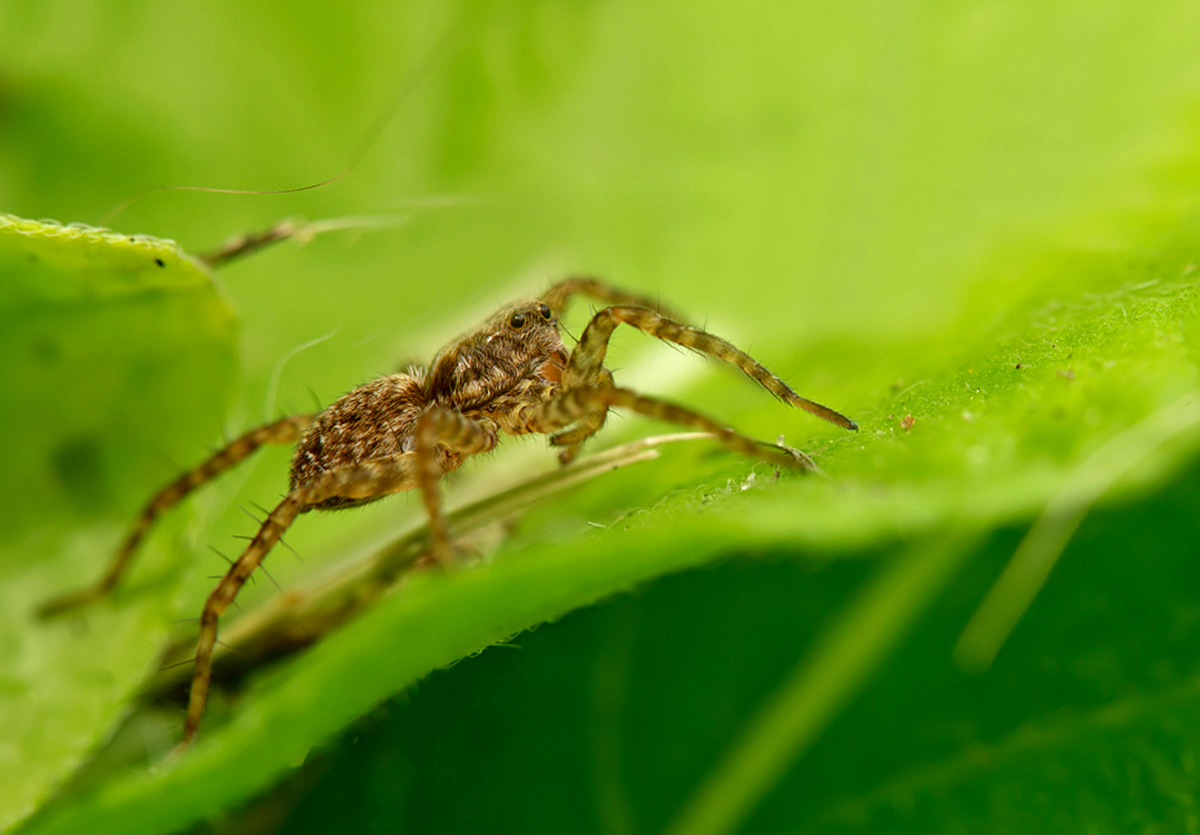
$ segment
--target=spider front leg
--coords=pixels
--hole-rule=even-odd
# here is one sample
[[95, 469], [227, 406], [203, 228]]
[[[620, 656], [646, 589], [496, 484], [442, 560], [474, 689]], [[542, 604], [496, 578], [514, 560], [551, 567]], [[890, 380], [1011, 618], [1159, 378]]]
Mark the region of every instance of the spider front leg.
[[571, 297], [577, 295], [581, 295], [609, 305], [631, 305], [649, 309], [671, 318], [680, 318], [655, 299], [630, 293], [591, 277], [575, 276], [558, 282], [550, 287], [542, 296], [542, 300], [549, 305], [556, 316], [561, 315]]
[[294, 443], [314, 420], [315, 415], [303, 414], [290, 416], [255, 428], [245, 433], [214, 454], [200, 465], [165, 487], [150, 500], [130, 530], [104, 575], [92, 586], [46, 601], [38, 610], [39, 617], [52, 617], [96, 600], [111, 592], [130, 566], [140, 543], [159, 516], [178, 504], [191, 493], [246, 459], [264, 445], [284, 445]]
[[586, 327], [570, 357], [561, 379], [566, 390], [584, 387], [596, 387], [603, 383], [603, 363], [610, 338], [619, 324], [626, 324], [656, 338], [673, 343], [731, 364], [783, 401], [847, 429], [858, 430], [854, 421], [827, 407], [799, 396], [778, 377], [769, 371], [752, 357], [725, 340], [708, 333], [673, 320], [645, 307], [619, 305], [604, 309], [596, 314]]
[[[552, 438], [552, 444], [565, 447], [559, 454], [559, 462], [564, 466], [572, 462], [578, 455], [583, 443], [602, 428], [607, 418], [608, 406], [602, 406], [581, 417], [571, 429], [559, 433]], [[596, 382], [595, 388], [614, 388], [615, 384], [611, 372], [602, 368]]]
[[418, 480], [429, 521], [433, 555], [443, 565], [453, 564], [453, 550], [441, 506], [440, 493], [437, 483], [447, 470], [457, 465], [457, 461], [444, 462], [439, 450], [440, 446], [457, 458], [489, 451], [497, 444], [497, 434], [495, 428], [464, 416], [458, 412], [440, 407], [431, 407], [421, 414], [414, 429], [415, 454], [419, 463]]
[[[563, 393], [538, 407], [531, 417], [530, 424], [532, 431], [547, 433], [575, 425], [588, 426], [587, 422], [594, 414], [606, 414], [610, 407], [624, 408], [657, 419], [703, 430], [712, 433], [724, 445], [738, 452], [779, 465], [811, 469], [813, 464], [806, 457], [790, 454], [779, 448], [738, 433], [693, 410], [655, 398], [640, 395], [628, 389], [612, 387], [574, 389]], [[552, 436], [550, 442], [554, 445], [578, 444], [578, 427]]]
[[[643, 307], [620, 305], [601, 310], [589, 322], [570, 356], [562, 378], [563, 388], [570, 391], [586, 388], [603, 389], [613, 386], [612, 375], [603, 365], [609, 342], [618, 324], [626, 324], [657, 338], [674, 343], [734, 365], [773, 394], [788, 403], [851, 430], [857, 430], [857, 424], [834, 410], [799, 396], [779, 378], [747, 354], [721, 338], [666, 317], [660, 313]], [[608, 408], [602, 401], [596, 401], [596, 410], [579, 418], [575, 427], [557, 436], [552, 442], [567, 447], [559, 457], [566, 464], [575, 457], [582, 443], [603, 426]]]

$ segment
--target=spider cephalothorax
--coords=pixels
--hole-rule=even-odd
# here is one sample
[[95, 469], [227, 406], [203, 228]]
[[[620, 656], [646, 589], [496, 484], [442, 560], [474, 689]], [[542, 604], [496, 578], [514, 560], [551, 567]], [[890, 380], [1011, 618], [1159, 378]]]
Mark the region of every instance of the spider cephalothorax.
[[[611, 335], [620, 324], [732, 364], [783, 401], [851, 430], [857, 424], [831, 409], [801, 397], [750, 356], [723, 339], [673, 319], [657, 303], [582, 277], [557, 283], [540, 298], [511, 305], [439, 351], [428, 368], [414, 366], [355, 388], [318, 414], [290, 416], [248, 432], [161, 491], [148, 504], [101, 581], [93, 587], [48, 603], [42, 611], [52, 615], [106, 594], [122, 575], [145, 533], [160, 513], [266, 444], [296, 443], [288, 491], [208, 598], [200, 619], [200, 634], [182, 745], [194, 739], [206, 701], [219, 619], [272, 548], [301, 513], [365, 504], [403, 490], [419, 489], [430, 520], [431, 553], [442, 563], [454, 558], [441, 507], [438, 480], [469, 457], [492, 449], [504, 434], [551, 433], [550, 443], [563, 448], [559, 459], [568, 462], [602, 425], [613, 406], [708, 431], [732, 450], [794, 467], [805, 460], [740, 434], [692, 410], [618, 387], [603, 363]], [[570, 353], [561, 339], [557, 319], [571, 295], [584, 294], [611, 305], [594, 314]]]
[[550, 389], [542, 390], [543, 384], [557, 385], [569, 357], [559, 333], [557, 316], [546, 302], [529, 301], [512, 305], [502, 310], [478, 328], [463, 335], [439, 352], [432, 362], [426, 388], [432, 402], [464, 412], [482, 407], [499, 399], [516, 397], [526, 390], [533, 396], [549, 396]]
[[[290, 485], [293, 490], [323, 473], [366, 461], [385, 459], [417, 451], [416, 428], [420, 415], [431, 410], [451, 410], [475, 422], [492, 446], [500, 433], [523, 434], [533, 431], [525, 424], [526, 406], [544, 401], [556, 394], [569, 356], [559, 333], [557, 317], [545, 302], [529, 301], [508, 306], [479, 327], [459, 337], [439, 352], [428, 369], [412, 365], [404, 372], [377, 379], [347, 393], [318, 415], [298, 443], [292, 463]], [[458, 468], [465, 458], [463, 451], [440, 443], [436, 451], [438, 467], [444, 473]], [[336, 495], [307, 509], [326, 509], [358, 505], [380, 499], [384, 494], [353, 498]]]

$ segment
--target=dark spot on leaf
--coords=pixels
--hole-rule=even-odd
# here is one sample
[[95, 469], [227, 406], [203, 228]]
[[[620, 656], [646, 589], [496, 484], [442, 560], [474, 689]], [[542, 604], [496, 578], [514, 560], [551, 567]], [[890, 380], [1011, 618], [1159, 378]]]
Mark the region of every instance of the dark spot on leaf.
[[165, 264], [163, 260], [159, 258], [155, 258], [155, 263], [160, 267], [165, 267]]
[[61, 358], [61, 348], [59, 344], [49, 336], [42, 336], [35, 339], [31, 347], [31, 353], [34, 360], [39, 363], [45, 365], [54, 365], [58, 363]]
[[66, 440], [51, 453], [51, 465], [62, 486], [78, 508], [90, 510], [100, 507], [103, 503], [106, 481], [100, 442], [95, 436], [87, 435]]

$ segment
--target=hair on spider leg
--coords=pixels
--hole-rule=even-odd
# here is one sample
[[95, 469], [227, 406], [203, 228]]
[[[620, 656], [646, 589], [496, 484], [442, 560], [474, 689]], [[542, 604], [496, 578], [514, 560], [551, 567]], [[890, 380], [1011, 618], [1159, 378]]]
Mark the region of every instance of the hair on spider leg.
[[[265, 523], [265, 517], [259, 518], [244, 506], [239, 505], [239, 510], [260, 526]], [[256, 504], [255, 506], [264, 513], [269, 514], [269, 511], [267, 511]]]
[[[213, 545], [209, 543], [208, 548], [227, 562], [232, 567], [236, 561], [225, 554]], [[251, 574], [250, 581], [253, 584], [257, 584], [257, 577]], [[217, 575], [214, 579], [219, 579], [224, 575]], [[213, 579], [211, 575], [209, 579]]]
[[404, 449], [405, 443], [405, 439], [400, 435], [395, 426], [391, 421], [386, 421], [385, 424], [387, 430], [395, 442], [398, 449]]
[[170, 663], [160, 665], [159, 670], [164, 671], [189, 664], [194, 664], [196, 660], [195, 656]]
[[[161, 671], [169, 670], [177, 667], [195, 663], [197, 656], [193, 656], [181, 660], [161, 665], [158, 669]], [[241, 655], [242, 651], [240, 649], [218, 639], [217, 638], [216, 644], [222, 647], [232, 654]], [[199, 623], [200, 619], [198, 618], [193, 620], [186, 620], [181, 622]]]
[[558, 326], [560, 331], [568, 337], [573, 342], [578, 342], [578, 337], [572, 332], [564, 325], [560, 322]]
[[259, 567], [271, 582], [275, 586], [278, 591], [283, 592], [281, 585], [277, 582], [271, 573], [265, 567], [260, 565]]
[[[265, 567], [260, 565], [259, 567], [268, 578], [276, 587], [280, 592], [284, 591], [280, 585]], [[232, 538], [243, 540], [252, 543], [257, 539], [257, 535], [244, 535], [234, 534]]]
[[305, 386], [306, 390], [311, 397], [313, 401], [315, 408], [319, 411], [323, 410], [327, 404], [323, 401], [315, 390], [310, 386]]
[[253, 507], [264, 515], [264, 517], [270, 514], [270, 510], [264, 507], [259, 503], [252, 500], [250, 503]]
[[282, 537], [280, 537], [279, 544], [289, 551], [296, 559], [302, 563], [305, 562], [304, 558], [300, 555], [296, 549], [292, 546]]

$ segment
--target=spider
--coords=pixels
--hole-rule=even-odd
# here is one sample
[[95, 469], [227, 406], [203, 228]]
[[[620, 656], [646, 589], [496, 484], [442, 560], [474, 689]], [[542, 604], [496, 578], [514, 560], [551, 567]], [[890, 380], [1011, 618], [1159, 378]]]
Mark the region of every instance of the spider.
[[[105, 575], [92, 586], [45, 603], [40, 612], [47, 617], [108, 595], [129, 566], [137, 547], [158, 516], [265, 445], [296, 444], [291, 464], [289, 490], [207, 599], [203, 610], [181, 748], [194, 742], [207, 699], [219, 619], [260, 564], [301, 513], [363, 505], [400, 491], [419, 489], [428, 515], [432, 554], [443, 565], [452, 564], [454, 554], [437, 483], [470, 456], [494, 449], [501, 435], [549, 434], [563, 464], [573, 460], [586, 440], [600, 430], [613, 407], [708, 431], [727, 447], [750, 456], [790, 466], [804, 465], [804, 459], [736, 432], [692, 410], [619, 387], [603, 364], [610, 338], [618, 325], [626, 324], [652, 336], [732, 364], [784, 402], [853, 431], [857, 423], [831, 409], [801, 397], [749, 355], [719, 337], [675, 320], [657, 302], [578, 276], [555, 284], [538, 299], [516, 302], [441, 349], [427, 368], [414, 366], [355, 388], [320, 413], [288, 416], [245, 433], [154, 496], [131, 529]], [[594, 314], [571, 352], [560, 337], [558, 317], [573, 295], [583, 295], [610, 305]]]

